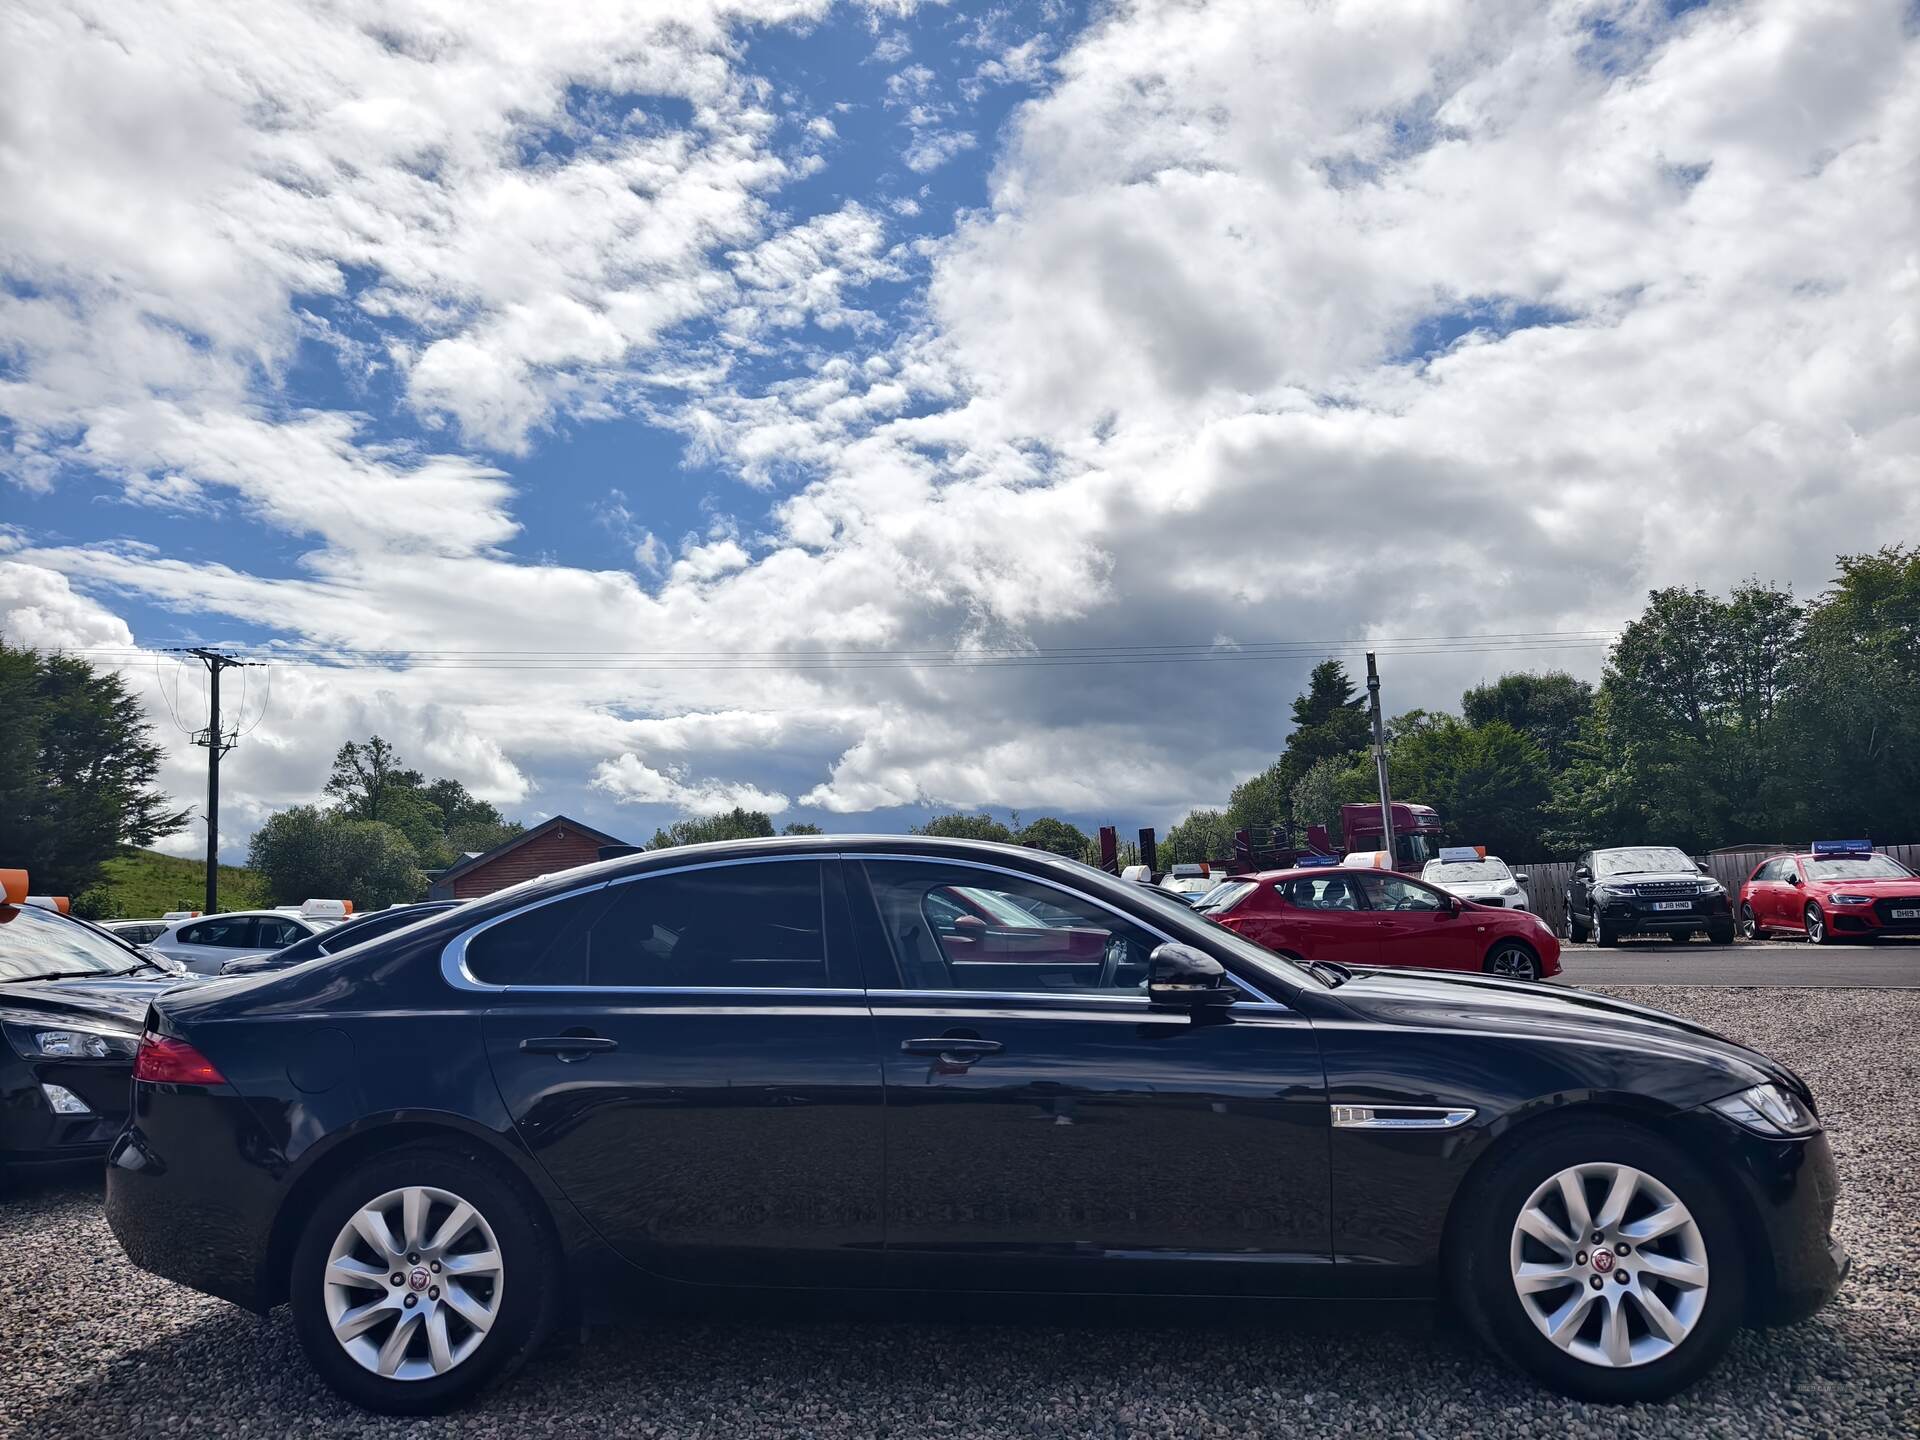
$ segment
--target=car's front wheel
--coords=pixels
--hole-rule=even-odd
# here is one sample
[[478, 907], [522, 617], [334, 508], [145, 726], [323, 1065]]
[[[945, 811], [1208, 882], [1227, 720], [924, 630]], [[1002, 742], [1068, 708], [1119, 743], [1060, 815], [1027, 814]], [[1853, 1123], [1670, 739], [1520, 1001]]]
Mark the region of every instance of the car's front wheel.
[[1609, 1119], [1564, 1123], [1541, 1140], [1511, 1149], [1475, 1182], [1448, 1267], [1476, 1329], [1505, 1357], [1564, 1394], [1587, 1400], [1627, 1402], [1662, 1399], [1695, 1382], [1714, 1364], [1730, 1342], [1745, 1306], [1745, 1258], [1728, 1209], [1708, 1176], [1678, 1149], [1649, 1132]]
[[1531, 948], [1518, 941], [1504, 941], [1494, 946], [1486, 957], [1483, 967], [1486, 973], [1512, 979], [1532, 981], [1540, 979], [1540, 966], [1538, 958]]
[[1805, 906], [1804, 915], [1807, 939], [1815, 945], [1825, 945], [1833, 943], [1833, 938], [1830, 930], [1825, 921], [1823, 912], [1818, 904], [1810, 902]]
[[527, 1357], [552, 1325], [559, 1286], [553, 1252], [528, 1195], [492, 1165], [456, 1145], [407, 1147], [376, 1156], [337, 1182], [312, 1211], [295, 1250], [289, 1293], [296, 1331], [311, 1363], [332, 1388], [366, 1409], [395, 1414], [437, 1413], [453, 1408]]

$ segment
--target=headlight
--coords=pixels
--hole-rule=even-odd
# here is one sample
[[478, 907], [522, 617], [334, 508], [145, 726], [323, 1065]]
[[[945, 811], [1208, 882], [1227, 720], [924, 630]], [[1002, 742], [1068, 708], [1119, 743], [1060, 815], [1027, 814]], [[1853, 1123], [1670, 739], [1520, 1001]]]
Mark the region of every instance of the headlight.
[[1511, 897], [1520, 895], [1521, 891], [1517, 885], [1510, 883], [1503, 887], [1500, 893], [1506, 896]]
[[124, 1032], [69, 1026], [60, 1027], [19, 1024], [4, 1026], [7, 1041], [16, 1053], [26, 1059], [132, 1060], [137, 1052], [139, 1037]]
[[1712, 1102], [1709, 1108], [1748, 1129], [1764, 1135], [1779, 1137], [1809, 1134], [1818, 1129], [1819, 1121], [1793, 1093], [1777, 1085], [1761, 1084]]
[[1832, 894], [1827, 898], [1833, 903], [1841, 905], [1866, 905], [1872, 903], [1872, 897], [1864, 895], [1848, 894]]
[[1701, 883], [1698, 888], [1698, 894], [1709, 896], [1726, 893], [1725, 886], [1716, 881], [1709, 880]]
[[1596, 903], [1609, 903], [1628, 898], [1628, 892], [1618, 888], [1606, 886], [1598, 886], [1593, 889], [1592, 898]]

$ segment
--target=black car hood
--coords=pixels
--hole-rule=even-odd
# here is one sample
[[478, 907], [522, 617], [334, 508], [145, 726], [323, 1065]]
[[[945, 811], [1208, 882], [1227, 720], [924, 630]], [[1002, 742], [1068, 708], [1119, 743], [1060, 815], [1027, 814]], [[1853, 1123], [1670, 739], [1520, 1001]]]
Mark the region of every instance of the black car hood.
[[1352, 979], [1339, 986], [1332, 996], [1368, 1022], [1433, 1029], [1478, 1030], [1574, 1043], [1616, 1044], [1714, 1060], [1724, 1068], [1751, 1070], [1754, 1081], [1782, 1082], [1811, 1103], [1809, 1088], [1797, 1075], [1773, 1059], [1705, 1027], [1661, 1011], [1567, 987], [1447, 972], [1355, 969]]
[[121, 977], [106, 976], [56, 980], [30, 981], [0, 985], [0, 1012], [114, 1021], [136, 1032], [142, 1027], [151, 1000], [168, 991], [195, 982], [172, 976], [143, 974]]
[[1624, 886], [1642, 883], [1672, 883], [1676, 882], [1709, 883], [1714, 878], [1697, 870], [1690, 869], [1666, 871], [1628, 871], [1595, 878], [1592, 883], [1595, 887]]

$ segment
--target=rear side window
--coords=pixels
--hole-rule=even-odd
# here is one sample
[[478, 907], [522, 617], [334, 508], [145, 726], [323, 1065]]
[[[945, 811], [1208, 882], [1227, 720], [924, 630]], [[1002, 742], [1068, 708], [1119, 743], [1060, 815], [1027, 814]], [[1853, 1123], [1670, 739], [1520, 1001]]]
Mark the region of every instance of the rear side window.
[[257, 927], [254, 917], [222, 916], [201, 921], [176, 932], [180, 943], [230, 948], [253, 948], [256, 944]]
[[583, 937], [589, 924], [605, 910], [609, 900], [604, 888], [575, 894], [515, 915], [482, 931], [468, 942], [465, 958], [466, 970], [480, 983], [495, 985], [582, 985], [585, 981]]
[[469, 941], [465, 961], [470, 974], [481, 983], [514, 986], [822, 988], [828, 984], [820, 861], [798, 860], [723, 866], [643, 877], [559, 900], [496, 924]]
[[610, 907], [587, 928], [584, 949], [586, 983], [596, 987], [746, 987], [819, 988], [828, 985], [820, 862], [813, 859], [722, 866], [649, 877], [612, 886]]

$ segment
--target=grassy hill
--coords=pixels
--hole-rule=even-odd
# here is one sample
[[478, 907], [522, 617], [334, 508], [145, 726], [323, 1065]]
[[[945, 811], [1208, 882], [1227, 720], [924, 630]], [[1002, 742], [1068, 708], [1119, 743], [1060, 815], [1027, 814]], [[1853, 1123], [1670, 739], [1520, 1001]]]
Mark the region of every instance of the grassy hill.
[[[197, 909], [203, 907], [205, 888], [205, 862], [125, 846], [116, 857], [106, 863], [103, 883], [85, 895], [83, 909], [99, 918], [151, 918], [175, 909]], [[219, 895], [221, 909], [242, 909], [260, 907], [267, 903], [266, 887], [259, 877], [244, 867], [221, 865]]]

